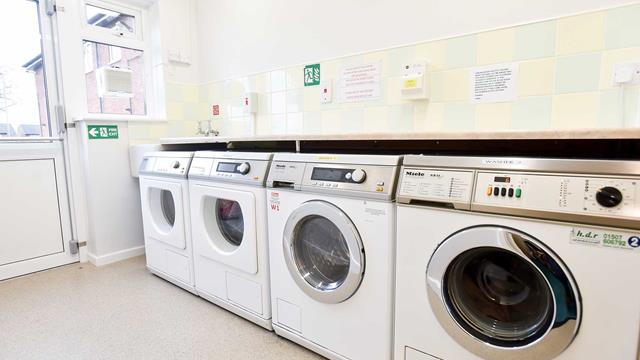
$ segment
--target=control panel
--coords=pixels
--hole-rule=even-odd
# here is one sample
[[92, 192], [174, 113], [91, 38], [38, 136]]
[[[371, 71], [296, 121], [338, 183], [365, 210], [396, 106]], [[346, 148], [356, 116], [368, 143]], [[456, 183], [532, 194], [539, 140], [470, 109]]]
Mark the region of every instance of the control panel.
[[344, 191], [367, 192], [389, 195], [392, 193], [395, 182], [396, 166], [372, 165], [336, 164], [309, 163], [306, 167], [302, 182], [302, 187], [311, 190]]
[[572, 175], [568, 176], [552, 174], [535, 174], [512, 172], [503, 173], [493, 172], [477, 172], [474, 204], [493, 206], [509, 207], [550, 212], [632, 218], [640, 218], [640, 179], [630, 178], [616, 178]]
[[266, 179], [266, 175], [269, 167], [269, 161], [255, 160], [221, 159], [215, 158], [194, 158], [189, 173], [189, 177], [194, 178], [201, 178], [216, 179], [226, 181], [231, 181], [255, 183], [264, 183]]
[[462, 208], [468, 208], [470, 204], [474, 182], [474, 171], [454, 171], [438, 169], [412, 168], [406, 167], [402, 170], [398, 193], [399, 198], [407, 198], [418, 200], [437, 202], [450, 203]]
[[140, 172], [145, 173], [152, 173], [160, 175], [168, 175], [186, 177], [191, 160], [190, 158], [150, 157], [145, 157], [142, 161], [140, 169]]

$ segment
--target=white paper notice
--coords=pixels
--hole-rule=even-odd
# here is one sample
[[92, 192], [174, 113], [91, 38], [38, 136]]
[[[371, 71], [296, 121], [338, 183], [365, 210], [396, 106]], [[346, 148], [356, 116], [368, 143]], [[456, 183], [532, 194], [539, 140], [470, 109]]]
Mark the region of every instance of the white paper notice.
[[517, 91], [518, 64], [502, 64], [483, 67], [479, 67], [471, 69], [470, 77], [471, 83], [471, 98], [473, 103], [503, 102], [516, 100]]
[[381, 83], [380, 79], [381, 65], [379, 62], [369, 64], [348, 66], [342, 68], [339, 84], [339, 102], [343, 103], [373, 100], [380, 98], [381, 90]]

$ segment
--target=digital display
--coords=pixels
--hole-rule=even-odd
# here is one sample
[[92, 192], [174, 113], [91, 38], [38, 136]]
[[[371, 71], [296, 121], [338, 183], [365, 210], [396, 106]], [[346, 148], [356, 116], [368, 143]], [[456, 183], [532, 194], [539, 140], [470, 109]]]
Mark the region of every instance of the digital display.
[[349, 182], [349, 180], [345, 178], [346, 173], [351, 173], [355, 169], [347, 169], [325, 168], [315, 167], [312, 172], [311, 180], [316, 180], [338, 182]]
[[494, 177], [494, 182], [503, 183], [510, 183], [510, 177]]
[[219, 162], [216, 170], [217, 172], [234, 173], [236, 172], [236, 169], [239, 164], [239, 163]]

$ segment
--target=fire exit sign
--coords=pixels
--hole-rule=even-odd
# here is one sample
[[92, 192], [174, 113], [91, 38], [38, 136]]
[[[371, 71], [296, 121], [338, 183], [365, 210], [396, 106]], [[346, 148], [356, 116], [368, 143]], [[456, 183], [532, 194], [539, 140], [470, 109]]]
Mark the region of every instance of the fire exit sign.
[[117, 125], [88, 125], [88, 139], [119, 139], [119, 130]]
[[314, 64], [310, 65], [306, 65], [304, 68], [304, 86], [312, 86], [319, 85], [320, 83], [320, 64]]

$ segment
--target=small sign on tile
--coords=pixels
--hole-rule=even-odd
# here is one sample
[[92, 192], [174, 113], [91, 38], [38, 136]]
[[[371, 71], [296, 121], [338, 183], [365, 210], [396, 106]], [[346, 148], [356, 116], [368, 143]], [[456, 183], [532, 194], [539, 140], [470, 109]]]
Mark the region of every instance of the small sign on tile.
[[219, 116], [220, 114], [220, 106], [218, 105], [213, 105], [212, 108], [212, 115], [215, 116]]
[[515, 100], [517, 93], [518, 64], [511, 63], [472, 68], [470, 72], [470, 83], [471, 99], [472, 103], [506, 102]]
[[312, 64], [310, 65], [306, 65], [304, 68], [304, 86], [315, 86], [320, 84], [320, 64]]

